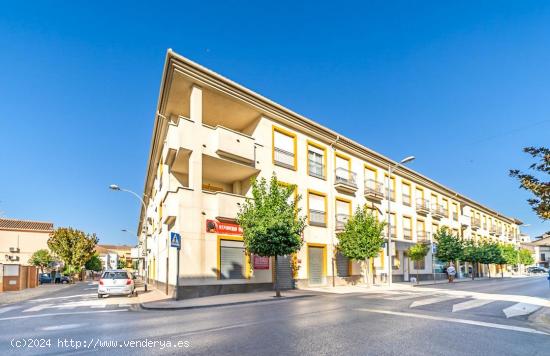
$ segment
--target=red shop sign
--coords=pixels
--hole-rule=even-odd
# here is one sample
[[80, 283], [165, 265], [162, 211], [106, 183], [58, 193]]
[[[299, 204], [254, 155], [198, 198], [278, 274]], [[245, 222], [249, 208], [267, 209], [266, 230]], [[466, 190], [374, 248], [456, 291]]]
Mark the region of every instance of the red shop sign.
[[254, 255], [253, 258], [253, 265], [255, 270], [264, 270], [269, 269], [269, 257], [265, 257]]
[[242, 235], [243, 233], [242, 227], [239, 224], [221, 222], [214, 220], [206, 220], [206, 232], [213, 233], [225, 234], [238, 235]]

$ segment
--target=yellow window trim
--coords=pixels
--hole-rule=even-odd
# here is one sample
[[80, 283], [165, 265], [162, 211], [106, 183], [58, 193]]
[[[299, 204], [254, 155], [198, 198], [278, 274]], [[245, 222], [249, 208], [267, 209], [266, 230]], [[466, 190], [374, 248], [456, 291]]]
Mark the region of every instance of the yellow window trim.
[[275, 132], [278, 132], [289, 137], [293, 138], [294, 148], [294, 170], [297, 170], [297, 162], [298, 164], [297, 156], [298, 158], [297, 149], [297, 134], [280, 127], [273, 125], [272, 128], [272, 162], [275, 166]]
[[306, 243], [307, 248], [308, 246], [307, 255], [307, 278], [309, 279], [310, 274], [309, 265], [310, 265], [309, 260], [310, 256], [309, 255], [309, 247], [314, 247], [323, 248], [323, 276], [327, 278], [327, 246], [326, 244], [316, 243]]
[[[221, 249], [221, 240], [238, 241], [244, 241], [242, 237], [238, 236], [226, 235], [217, 235], [217, 278], [219, 281], [221, 278], [221, 257], [220, 253]], [[250, 279], [250, 255], [245, 250], [245, 279]]]
[[364, 169], [367, 170], [368, 170], [374, 173], [374, 180], [377, 181], [378, 181], [378, 171], [375, 167], [368, 164], [364, 164]]
[[335, 152], [334, 164], [335, 170], [336, 168], [336, 162], [337, 158], [340, 158], [348, 161], [348, 171], [350, 171], [351, 173], [352, 168], [351, 157], [339, 152]]
[[315, 195], [320, 196], [324, 198], [325, 218], [325, 227], [329, 226], [328, 225], [328, 209], [327, 194], [325, 193], [314, 190], [308, 189], [307, 192], [307, 220], [309, 225], [310, 223], [310, 217], [309, 196], [311, 195]]
[[350, 217], [353, 213], [352, 204], [352, 200], [345, 198], [336, 196], [335, 201], [339, 201], [341, 202], [348, 203], [349, 211], [349, 212]]
[[278, 183], [280, 186], [287, 187], [294, 186], [294, 195], [296, 201], [298, 197], [298, 186], [295, 184], [291, 184], [286, 182], [280, 181], [278, 181]]
[[307, 140], [306, 143], [306, 150], [307, 154], [306, 158], [307, 162], [307, 173], [309, 176], [309, 146], [312, 146], [317, 148], [321, 150], [323, 150], [323, 179], [327, 179], [327, 150], [326, 146], [320, 144], [311, 140]]

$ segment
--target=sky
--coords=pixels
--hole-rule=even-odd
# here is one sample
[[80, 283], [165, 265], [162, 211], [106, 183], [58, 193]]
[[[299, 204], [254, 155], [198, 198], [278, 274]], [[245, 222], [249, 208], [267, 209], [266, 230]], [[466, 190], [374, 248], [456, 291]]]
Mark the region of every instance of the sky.
[[136, 244], [135, 237], [120, 230], [135, 231], [140, 207], [136, 197], [107, 189], [111, 183], [142, 193], [164, 58], [169, 48], [281, 104], [395, 160], [413, 154], [417, 159], [409, 167], [487, 206], [531, 225], [522, 229], [533, 237], [550, 229], [550, 222], [542, 222], [525, 202], [531, 194], [518, 188], [518, 183], [507, 175], [510, 168], [527, 169], [532, 161], [521, 149], [526, 146], [550, 146], [550, 3], [546, 1], [420, 1], [312, 2], [282, 1], [261, 3], [233, 1], [172, 2], [106, 1], [80, 2], [2, 2], [0, 9], [0, 216], [54, 222], [56, 226], [70, 226], [98, 234], [101, 243]]

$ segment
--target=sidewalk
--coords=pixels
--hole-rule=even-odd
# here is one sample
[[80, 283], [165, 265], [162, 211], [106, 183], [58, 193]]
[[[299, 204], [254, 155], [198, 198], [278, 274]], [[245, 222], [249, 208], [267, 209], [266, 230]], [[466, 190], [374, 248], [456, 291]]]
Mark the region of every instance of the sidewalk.
[[[186, 299], [177, 301], [172, 299], [159, 300], [146, 302], [142, 302], [140, 305], [142, 309], [153, 310], [178, 310], [202, 308], [225, 306], [233, 305], [257, 303], [275, 301], [281, 301], [315, 296], [315, 294], [308, 291], [300, 290], [289, 290], [281, 292], [282, 298], [274, 298], [275, 292], [271, 291], [248, 293], [242, 293], [218, 295], [205, 297]], [[166, 299], [167, 297], [163, 294]]]
[[18, 291], [8, 291], [0, 292], [0, 305], [10, 304], [27, 300], [61, 290], [77, 285], [75, 284], [42, 284], [35, 288], [28, 288]]
[[[473, 280], [469, 277], [462, 278], [458, 279], [455, 279], [453, 283], [459, 283], [470, 282], [494, 280], [504, 280], [514, 278], [526, 278], [531, 277], [526, 275], [510, 275], [506, 276], [506, 274], [503, 279], [499, 276], [492, 276], [491, 278], [487, 277], [477, 277]], [[404, 285], [419, 286], [430, 285], [449, 284], [447, 279], [441, 279], [436, 281], [430, 280], [420, 281], [419, 283], [403, 282], [395, 282], [394, 284]]]

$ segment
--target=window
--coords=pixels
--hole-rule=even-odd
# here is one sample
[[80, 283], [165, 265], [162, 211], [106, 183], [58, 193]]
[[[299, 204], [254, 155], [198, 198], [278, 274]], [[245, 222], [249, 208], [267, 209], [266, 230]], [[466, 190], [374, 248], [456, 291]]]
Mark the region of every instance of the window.
[[356, 186], [355, 175], [351, 170], [351, 159], [343, 154], [336, 153], [335, 160], [335, 179], [336, 183], [342, 183], [347, 185]]
[[[395, 201], [396, 200], [395, 189], [396, 182], [395, 177], [391, 177], [390, 182], [390, 195], [391, 201]], [[385, 176], [385, 194], [387, 194], [388, 175], [386, 173]]]
[[247, 264], [243, 241], [238, 241], [226, 239], [219, 239], [219, 279], [245, 279], [246, 277]]
[[296, 144], [296, 134], [292, 133], [280, 128], [273, 127], [273, 160], [274, 164], [284, 167], [292, 169], [297, 169]]
[[411, 186], [409, 183], [403, 182], [402, 185], [402, 200], [404, 205], [411, 206]]
[[[395, 213], [391, 213], [390, 215], [391, 229], [391, 237], [395, 238], [396, 236], [397, 238], [397, 224], [396, 215]], [[387, 232], [387, 228], [386, 226], [386, 230]]]
[[431, 194], [431, 205], [433, 209], [437, 209], [439, 205], [438, 204], [438, 198], [436, 194]]
[[444, 214], [447, 218], [449, 215], [449, 203], [447, 199], [445, 198], [442, 199], [443, 205]]
[[458, 215], [459, 217], [458, 208], [458, 204], [453, 202], [452, 204], [453, 208], [453, 210], [452, 217], [454, 221], [458, 221]]
[[308, 218], [309, 224], [313, 226], [317, 226], [326, 227], [327, 222], [327, 218], [326, 209], [327, 208], [326, 195], [322, 193], [312, 191], [308, 191]]
[[429, 240], [429, 236], [425, 228], [425, 222], [422, 220], [417, 220], [416, 226], [417, 230], [417, 241], [427, 241]]
[[412, 221], [410, 217], [403, 217], [403, 238], [407, 240], [412, 240]]
[[425, 258], [421, 259], [423, 260], [418, 261], [414, 261], [414, 269], [417, 270], [424, 270], [425, 268]]
[[351, 201], [341, 198], [336, 198], [336, 230], [342, 230], [347, 222], [352, 212], [352, 208]]
[[319, 178], [325, 179], [326, 175], [326, 148], [311, 142], [308, 142], [308, 175]]
[[[397, 270], [400, 268], [400, 261], [399, 256], [398, 254], [394, 255], [396, 256], [392, 256], [392, 269]], [[396, 252], [397, 253], [397, 250]]]
[[381, 269], [383, 269], [385, 268], [384, 263], [385, 250], [383, 249], [381, 249], [378, 255], [378, 256], [373, 258], [373, 267]]
[[376, 208], [372, 207], [366, 207], [367, 213], [370, 214], [378, 219], [379, 217], [378, 210]]

